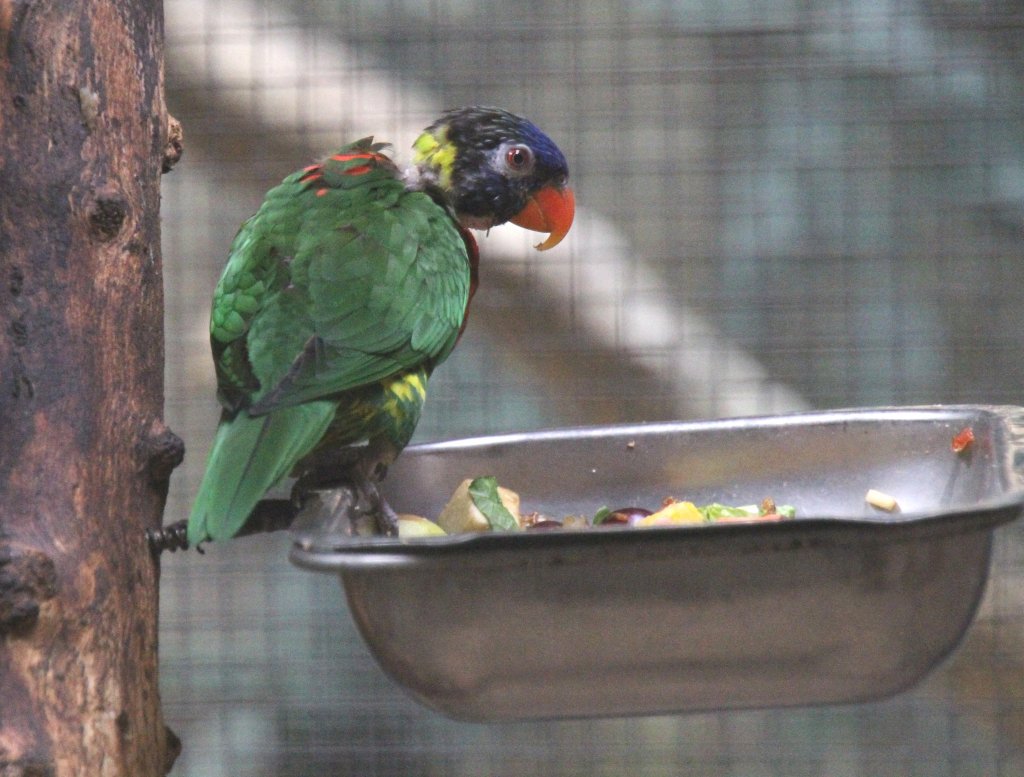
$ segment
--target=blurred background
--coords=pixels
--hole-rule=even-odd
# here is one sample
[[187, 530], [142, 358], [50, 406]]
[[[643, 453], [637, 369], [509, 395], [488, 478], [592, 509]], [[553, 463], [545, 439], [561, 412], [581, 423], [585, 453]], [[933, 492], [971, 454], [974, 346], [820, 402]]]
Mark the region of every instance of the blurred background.
[[[935, 403], [1024, 403], [1024, 4], [1019, 0], [775, 0], [506, 3], [502, 0], [289, 0], [166, 0], [168, 106], [185, 128], [186, 156], [163, 182], [168, 422], [186, 440], [188, 456], [173, 478], [166, 521], [186, 517], [218, 415], [207, 337], [208, 303], [235, 231], [275, 182], [347, 141], [368, 134], [393, 142], [400, 161], [420, 129], [445, 107], [475, 103], [498, 105], [530, 117], [560, 145], [569, 160], [580, 213], [569, 239], [544, 255], [530, 249], [537, 236], [504, 226], [482, 241], [482, 283], [465, 338], [434, 378], [416, 441], [555, 426], [769, 414], [812, 408]], [[923, 685], [890, 701], [860, 706], [634, 719], [482, 726], [451, 722], [415, 704], [381, 674], [354, 631], [335, 580], [290, 567], [286, 534], [247, 539], [163, 560], [162, 689], [168, 722], [186, 743], [173, 775], [617, 775], [1006, 777], [1024, 774], [1024, 533], [1015, 525], [997, 533], [992, 576], [979, 618], [959, 652]]]

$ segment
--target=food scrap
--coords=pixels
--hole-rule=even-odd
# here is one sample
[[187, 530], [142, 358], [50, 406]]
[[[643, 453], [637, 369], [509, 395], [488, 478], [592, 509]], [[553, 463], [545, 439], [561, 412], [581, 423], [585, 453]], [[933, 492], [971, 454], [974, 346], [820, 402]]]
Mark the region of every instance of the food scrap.
[[871, 506], [886, 512], [894, 512], [898, 511], [899, 507], [895, 497], [875, 489], [869, 489], [865, 496], [865, 501]]
[[972, 427], [964, 427], [964, 428], [952, 438], [951, 447], [953, 452], [958, 454], [967, 451], [973, 443], [975, 438]]
[[399, 516], [399, 536], [403, 538], [425, 537], [468, 532], [541, 530], [558, 529], [572, 530], [618, 526], [649, 527], [766, 521], [778, 521], [795, 517], [795, 507], [775, 504], [774, 499], [766, 498], [759, 505], [731, 506], [715, 503], [701, 506], [671, 497], [664, 499], [659, 509], [653, 511], [644, 507], [632, 506], [613, 509], [602, 507], [592, 518], [582, 515], [571, 515], [558, 519], [535, 512], [521, 514], [519, 494], [498, 485], [494, 476], [463, 480], [457, 488], [435, 521], [419, 516], [404, 514]]
[[631, 524], [635, 526], [661, 526], [681, 524], [699, 524], [705, 522], [705, 517], [697, 507], [692, 502], [686, 501], [666, 500], [669, 502], [663, 506], [661, 510], [640, 518]]
[[436, 523], [445, 533], [452, 534], [464, 532], [499, 530], [518, 530], [521, 526], [518, 494], [508, 489], [498, 486], [495, 477], [482, 477], [462, 481], [438, 517]]

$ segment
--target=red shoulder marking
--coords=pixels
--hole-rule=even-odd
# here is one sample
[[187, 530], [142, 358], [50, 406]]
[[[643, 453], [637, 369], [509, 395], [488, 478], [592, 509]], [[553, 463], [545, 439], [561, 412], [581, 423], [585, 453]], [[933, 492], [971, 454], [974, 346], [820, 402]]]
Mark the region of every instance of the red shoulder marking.
[[339, 153], [331, 156], [330, 159], [339, 162], [351, 162], [359, 160], [366, 160], [367, 163], [348, 167], [341, 171], [345, 175], [361, 175], [369, 172], [382, 163], [388, 165], [392, 164], [391, 160], [382, 154], [371, 152], [355, 152], [351, 153]]
[[374, 167], [370, 165], [360, 165], [353, 167], [347, 168], [344, 172], [345, 175], [361, 175], [370, 172]]
[[314, 181], [322, 177], [323, 171], [322, 166], [318, 164], [314, 164], [303, 169], [303, 175], [298, 180], [299, 183], [304, 183]]
[[305, 190], [313, 190], [318, 197], [326, 195], [329, 190], [347, 188], [355, 183], [352, 178], [376, 171], [397, 171], [396, 167], [389, 157], [376, 151], [356, 150], [339, 152], [327, 158], [322, 162], [303, 168], [297, 182], [305, 185]]
[[357, 152], [353, 153], [341, 153], [335, 154], [330, 157], [333, 160], [343, 162], [359, 159], [374, 159], [382, 155], [369, 152]]

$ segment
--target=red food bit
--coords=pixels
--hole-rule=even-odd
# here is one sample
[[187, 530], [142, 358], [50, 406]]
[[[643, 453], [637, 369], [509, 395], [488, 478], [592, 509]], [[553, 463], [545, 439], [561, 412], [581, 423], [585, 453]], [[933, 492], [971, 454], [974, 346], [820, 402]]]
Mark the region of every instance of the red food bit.
[[954, 453], [961, 453], [968, 449], [973, 443], [975, 438], [972, 427], [964, 427], [961, 431], [952, 438], [951, 447]]
[[721, 516], [715, 519], [714, 523], [718, 524], [735, 523], [770, 522], [779, 522], [785, 520], [784, 516], [775, 512], [757, 515], [741, 516]]

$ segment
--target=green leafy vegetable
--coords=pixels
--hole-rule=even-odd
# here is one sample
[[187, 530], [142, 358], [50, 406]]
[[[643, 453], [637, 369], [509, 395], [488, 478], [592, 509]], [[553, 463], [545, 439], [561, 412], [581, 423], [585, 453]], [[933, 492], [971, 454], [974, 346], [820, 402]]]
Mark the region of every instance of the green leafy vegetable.
[[612, 512], [607, 506], [603, 506], [597, 510], [592, 520], [592, 525], [597, 526], [604, 522]]
[[498, 485], [495, 477], [489, 476], [475, 478], [469, 485], [468, 491], [473, 503], [480, 511], [487, 520], [492, 530], [516, 531], [520, 528], [518, 522], [501, 501], [498, 491]]
[[725, 505], [718, 503], [713, 503], [698, 508], [706, 520], [713, 521], [722, 518], [733, 518], [756, 517], [759, 515], [759, 509], [755, 506], [748, 506], [734, 507]]

